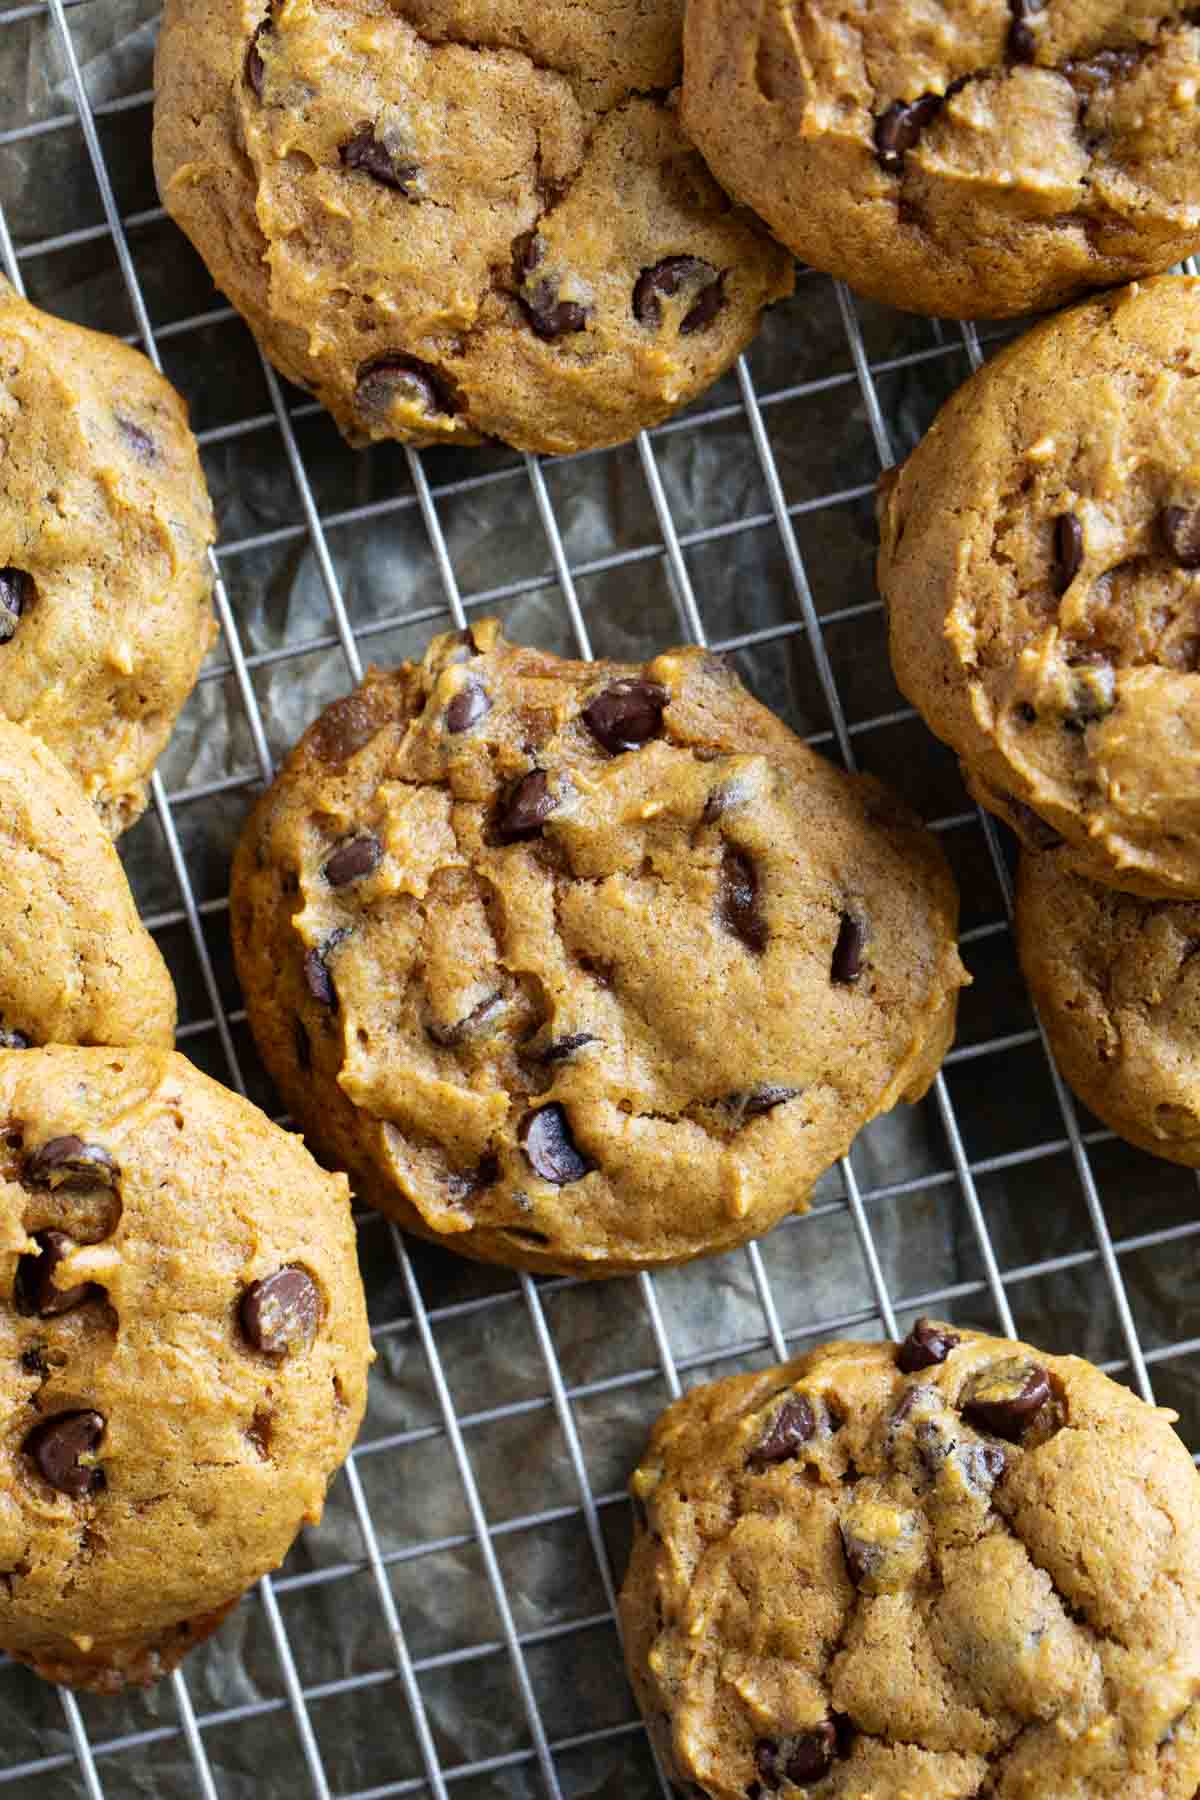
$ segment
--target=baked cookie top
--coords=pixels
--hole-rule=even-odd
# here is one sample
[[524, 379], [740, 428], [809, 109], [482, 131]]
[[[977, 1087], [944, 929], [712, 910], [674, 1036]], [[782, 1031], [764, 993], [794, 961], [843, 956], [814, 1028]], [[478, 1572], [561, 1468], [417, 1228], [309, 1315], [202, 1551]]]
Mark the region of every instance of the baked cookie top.
[[26, 731], [0, 718], [0, 927], [5, 951], [0, 959], [0, 1048], [47, 1044], [150, 1045], [170, 1049], [175, 1041], [176, 1003], [172, 982], [157, 946], [140, 921], [119, 858], [93, 807], [53, 753]]
[[879, 583], [889, 610], [891, 654], [899, 684], [933, 729], [960, 753], [972, 792], [1035, 849], [1063, 842], [1059, 857], [1081, 873], [1134, 892], [1167, 897], [1200, 894], [1200, 422], [1192, 387], [1200, 366], [1200, 281], [1166, 275], [1095, 300], [1039, 326], [991, 360], [952, 397], [901, 472], [881, 486]]
[[678, 408], [722, 374], [755, 332], [762, 307], [792, 290], [791, 258], [720, 191], [679, 127], [672, 92], [680, 77], [682, 0], [593, 0], [551, 8], [500, 0], [220, 0], [205, 6], [169, 0], [158, 45], [155, 162], [162, 199], [283, 372], [316, 394], [352, 443], [390, 437], [423, 443], [498, 438], [525, 450], [564, 451], [623, 441]]
[[1153, 1154], [1192, 1166], [1200, 1166], [1200, 956], [1200, 902], [1151, 901], [1106, 888], [1073, 874], [1053, 855], [1026, 852], [1021, 859], [1017, 891], [1016, 932], [1022, 967], [1063, 1074], [1081, 1099], [1121, 1136]]
[[183, 401], [144, 357], [114, 338], [57, 319], [27, 304], [0, 278], [0, 712], [44, 741], [72, 772], [114, 837], [132, 823], [146, 805], [148, 780], [215, 634], [207, 549], [215, 534], [211, 505]]
[[835, 771], [752, 699], [724, 663], [698, 650], [673, 650], [644, 666], [573, 662], [506, 643], [493, 620], [435, 640], [422, 663], [372, 674], [309, 729], [247, 824], [235, 860], [230, 910], [239, 970], [256, 1039], [289, 1107], [330, 1161], [350, 1170], [362, 1196], [411, 1227], [466, 1253], [521, 1266], [600, 1274], [686, 1259], [745, 1241], [793, 1210], [871, 1116], [926, 1088], [950, 1039], [962, 970], [955, 946], [957, 894], [938, 844], [876, 782]]
[[1084, 1799], [1193, 1800], [1200, 1766], [1200, 1477], [1170, 1420], [1083, 1361], [921, 1320], [903, 1344], [832, 1343], [783, 1366], [693, 1389], [660, 1417], [631, 1486], [640, 1520], [621, 1600], [630, 1676], [669, 1777], [714, 1800], [806, 1793], [824, 1800], [1045, 1800]]
[[48, 1677], [106, 1691], [161, 1676], [249, 1583], [280, 1562], [300, 1525], [321, 1516], [327, 1481], [347, 1453], [363, 1412], [369, 1343], [345, 1178], [320, 1171], [300, 1142], [176, 1055], [155, 1050], [57, 1049], [0, 1052], [0, 1645]]
[[1042, 310], [1087, 291], [1169, 268], [1200, 243], [1200, 118], [1193, 100], [1200, 74], [1200, 32], [1194, 7], [1139, 0], [975, 0], [969, 5], [891, 0], [688, 0], [683, 122], [727, 190], [755, 208], [798, 256], [888, 304], [941, 316], [995, 316]]

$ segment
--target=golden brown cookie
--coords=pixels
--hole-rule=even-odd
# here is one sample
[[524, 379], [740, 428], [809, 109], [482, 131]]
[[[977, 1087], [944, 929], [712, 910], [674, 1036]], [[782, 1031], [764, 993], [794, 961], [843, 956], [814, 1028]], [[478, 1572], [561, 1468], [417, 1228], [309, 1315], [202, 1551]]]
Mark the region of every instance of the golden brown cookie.
[[1200, 421], [1193, 390], [1200, 370], [1200, 281], [1166, 275], [1091, 302], [1043, 324], [997, 355], [953, 397], [901, 471], [881, 488], [879, 583], [889, 610], [891, 655], [899, 684], [934, 732], [959, 752], [971, 792], [1036, 849], [1063, 843], [1060, 860], [1093, 879], [1150, 897], [1200, 895]]
[[631, 1485], [639, 1522], [620, 1605], [631, 1681], [669, 1778], [712, 1800], [763, 1800], [772, 1793], [842, 1800], [1192, 1800], [1200, 1781], [1200, 1478], [1167, 1413], [1149, 1406], [1084, 1362], [920, 1319], [903, 1344], [832, 1343], [779, 1367], [696, 1388], [662, 1414]]
[[1166, 269], [1200, 245], [1200, 26], [1194, 7], [1141, 0], [976, 0], [971, 4], [914, 5], [907, 0], [687, 0], [683, 122], [724, 187], [756, 210], [800, 257], [889, 305], [944, 316], [1001, 316], [1045, 309], [1093, 289]]
[[0, 993], [0, 1047], [59, 1044], [174, 1046], [176, 1011], [175, 991], [162, 956], [140, 921], [119, 858], [96, 813], [58, 759], [30, 733], [0, 718]]
[[0, 712], [45, 741], [75, 776], [114, 837], [132, 823], [146, 805], [148, 780], [215, 634], [207, 551], [213, 537], [212, 509], [183, 401], [145, 358], [114, 338], [61, 321], [25, 303], [0, 276]]
[[169, 1051], [58, 1048], [0, 1053], [0, 1646], [47, 1677], [105, 1693], [154, 1681], [211, 1631], [245, 1587], [281, 1561], [300, 1526], [320, 1519], [327, 1482], [347, 1454], [363, 1412], [370, 1349], [345, 1178], [325, 1175], [295, 1138]]
[[1127, 1140], [1157, 1156], [1194, 1167], [1200, 1164], [1200, 902], [1152, 901], [1114, 891], [1072, 874], [1053, 854], [1024, 853], [1017, 888], [1016, 932], [1022, 967], [1064, 1078], [1091, 1110]]
[[290, 1110], [332, 1165], [349, 1169], [360, 1195], [408, 1227], [486, 1261], [599, 1275], [684, 1260], [739, 1244], [803, 1205], [811, 1186], [874, 1114], [925, 1091], [950, 1040], [962, 970], [955, 946], [957, 894], [938, 845], [876, 782], [835, 771], [750, 697], [726, 665], [698, 650], [674, 650], [643, 667], [571, 662], [506, 643], [493, 620], [435, 640], [422, 663], [370, 674], [356, 694], [333, 705], [305, 735], [248, 822], [235, 859], [230, 910], [238, 967], [256, 1040]]
[[763, 306], [792, 291], [791, 260], [752, 219], [732, 206], [680, 130], [672, 91], [680, 79], [682, 0], [603, 0], [536, 8], [509, 0], [311, 0], [268, 7], [265, 0], [169, 0], [158, 45], [154, 160], [162, 199], [280, 370], [319, 397], [353, 444], [388, 437], [422, 443], [501, 439], [521, 449], [562, 452], [623, 441], [684, 405], [725, 371], [754, 334]]

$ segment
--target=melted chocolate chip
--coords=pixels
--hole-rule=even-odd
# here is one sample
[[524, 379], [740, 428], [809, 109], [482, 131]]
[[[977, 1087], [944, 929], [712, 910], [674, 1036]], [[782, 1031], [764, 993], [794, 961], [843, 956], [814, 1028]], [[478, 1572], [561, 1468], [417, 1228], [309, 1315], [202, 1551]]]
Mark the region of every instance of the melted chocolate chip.
[[752, 1089], [734, 1092], [724, 1097], [720, 1104], [729, 1116], [734, 1129], [740, 1129], [747, 1120], [761, 1116], [799, 1096], [801, 1089], [779, 1085], [761, 1084]]
[[494, 822], [495, 835], [502, 842], [511, 842], [539, 835], [545, 821], [560, 803], [550, 790], [546, 771], [533, 770], [515, 783], [505, 796]]
[[296, 1017], [293, 1022], [294, 1049], [297, 1063], [301, 1070], [305, 1072], [309, 1071], [312, 1065], [311, 1042], [307, 1029], [300, 1018]]
[[560, 1186], [575, 1182], [587, 1174], [594, 1166], [579, 1150], [574, 1141], [566, 1111], [562, 1105], [553, 1104], [527, 1114], [521, 1125], [520, 1136], [525, 1153], [533, 1169], [545, 1181]]
[[722, 861], [717, 904], [718, 918], [725, 929], [739, 938], [752, 954], [760, 955], [766, 950], [768, 931], [760, 910], [757, 873], [750, 857], [732, 846], [726, 845]]
[[636, 750], [660, 734], [664, 710], [669, 702], [669, 693], [660, 684], [638, 678], [618, 680], [596, 695], [582, 711], [581, 716], [591, 735], [611, 755]]
[[450, 701], [445, 711], [445, 723], [447, 731], [452, 734], [461, 734], [479, 723], [491, 711], [492, 702], [489, 695], [478, 681], [468, 681]]
[[895, 102], [877, 119], [874, 134], [877, 157], [883, 169], [889, 173], [898, 173], [902, 168], [905, 154], [916, 146], [922, 132], [943, 105], [944, 96], [928, 93], [911, 102]]
[[24, 1050], [32, 1047], [32, 1040], [21, 1031], [4, 1028], [0, 1028], [0, 1049], [17, 1050]]
[[582, 1046], [598, 1040], [594, 1034], [584, 1032], [568, 1035], [550, 1042], [544, 1050], [530, 1053], [531, 1059], [546, 1064], [550, 1064], [568, 1059]]
[[838, 1750], [838, 1734], [833, 1721], [826, 1721], [816, 1728], [778, 1740], [760, 1739], [755, 1743], [754, 1758], [756, 1771], [769, 1790], [778, 1791], [784, 1781], [800, 1786], [820, 1780], [829, 1773]]
[[26, 572], [11, 566], [0, 568], [0, 642], [11, 639], [24, 612], [31, 606], [35, 592], [34, 582]]
[[811, 1403], [802, 1395], [792, 1395], [783, 1404], [762, 1440], [750, 1453], [747, 1460], [750, 1467], [762, 1469], [795, 1458], [804, 1444], [811, 1440], [817, 1427]]
[[49, 1366], [43, 1348], [37, 1345], [30, 1345], [23, 1350], [19, 1359], [21, 1368], [26, 1374], [45, 1380], [49, 1374]]
[[121, 435], [138, 460], [147, 465], [151, 465], [158, 461], [158, 449], [154, 438], [134, 421], [120, 414], [114, 414], [115, 421]]
[[315, 1336], [320, 1320], [320, 1298], [312, 1276], [296, 1265], [287, 1265], [268, 1277], [252, 1282], [240, 1299], [238, 1314], [243, 1335], [252, 1348], [266, 1356], [279, 1357], [309, 1348]]
[[1009, 0], [1012, 19], [1008, 39], [1008, 53], [1013, 60], [1026, 63], [1034, 61], [1037, 40], [1034, 21], [1043, 8], [1043, 0]]
[[975, 1426], [1011, 1442], [1018, 1442], [1033, 1419], [1050, 1398], [1051, 1390], [1047, 1371], [1039, 1365], [1017, 1363], [983, 1371], [969, 1383], [962, 1400], [962, 1413]]
[[1200, 506], [1194, 508], [1170, 504], [1164, 508], [1160, 516], [1160, 528], [1169, 554], [1180, 568], [1191, 571], [1200, 567]]
[[272, 22], [269, 17], [261, 22], [250, 41], [245, 58], [244, 71], [245, 80], [257, 98], [262, 99], [265, 76], [265, 68], [260, 46], [262, 38], [272, 29]]
[[465, 1173], [452, 1173], [447, 1179], [447, 1186], [451, 1199], [462, 1202], [491, 1186], [500, 1178], [500, 1160], [494, 1153], [487, 1153], [475, 1169]]
[[369, 120], [362, 123], [351, 137], [341, 144], [338, 153], [343, 166], [353, 171], [362, 172], [377, 182], [409, 196], [412, 184], [420, 173], [420, 165], [404, 160], [377, 137], [375, 126]]
[[506, 1004], [503, 994], [495, 992], [482, 1000], [472, 1011], [450, 1026], [431, 1023], [428, 1027], [429, 1036], [437, 1043], [445, 1047], [454, 1047], [471, 1037], [482, 1035], [490, 1025], [494, 1024], [506, 1009]]
[[860, 915], [843, 911], [831, 964], [831, 981], [840, 985], [852, 985], [860, 979], [864, 965], [864, 953], [868, 937], [866, 924]]
[[678, 254], [664, 259], [641, 273], [633, 289], [632, 309], [637, 322], [655, 331], [662, 325], [662, 298], [675, 296], [681, 289], [691, 288], [696, 298], [682, 318], [679, 328], [681, 335], [690, 335], [707, 327], [727, 303], [723, 287], [725, 276], [703, 259]]
[[589, 318], [589, 309], [579, 303], [560, 300], [557, 284], [549, 277], [533, 278], [545, 262], [546, 243], [537, 233], [525, 233], [514, 243], [514, 275], [520, 305], [534, 333], [545, 342], [586, 330]]
[[105, 1484], [103, 1470], [81, 1459], [91, 1456], [99, 1446], [106, 1428], [103, 1416], [94, 1410], [79, 1410], [56, 1415], [35, 1427], [24, 1440], [23, 1450], [51, 1486], [72, 1498], [83, 1498], [98, 1492]]
[[1081, 568], [1084, 556], [1084, 535], [1081, 522], [1074, 513], [1066, 512], [1057, 517], [1054, 528], [1054, 558], [1053, 579], [1055, 590], [1060, 596], [1066, 592]]
[[351, 840], [338, 848], [325, 863], [323, 873], [330, 887], [340, 888], [363, 878], [373, 872], [382, 860], [383, 848], [378, 838], [367, 834]]
[[444, 377], [431, 365], [416, 358], [397, 353], [389, 353], [362, 365], [358, 372], [355, 394], [355, 409], [368, 416], [384, 417], [397, 398], [407, 399], [429, 416], [454, 416], [458, 408]]
[[76, 1135], [65, 1135], [49, 1141], [26, 1159], [24, 1173], [26, 1181], [34, 1185], [59, 1187], [100, 1184], [115, 1188], [120, 1178], [111, 1154], [100, 1145], [86, 1143]]
[[338, 1008], [338, 1000], [332, 974], [328, 966], [328, 960], [334, 949], [350, 935], [348, 928], [338, 928], [319, 947], [309, 948], [304, 959], [304, 973], [306, 984], [314, 999], [335, 1012]]
[[903, 1374], [911, 1374], [944, 1363], [948, 1354], [962, 1342], [958, 1334], [937, 1325], [926, 1317], [920, 1317], [898, 1349], [897, 1365]]
[[310, 742], [315, 753], [322, 762], [332, 765], [341, 765], [368, 744], [388, 721], [385, 698], [378, 689], [355, 692], [330, 705], [311, 729]]
[[87, 1282], [65, 1289], [55, 1286], [53, 1279], [56, 1268], [76, 1247], [75, 1242], [64, 1232], [48, 1228], [33, 1235], [41, 1254], [26, 1253], [19, 1258], [13, 1293], [16, 1310], [24, 1316], [51, 1317], [71, 1311], [89, 1299], [96, 1290]]

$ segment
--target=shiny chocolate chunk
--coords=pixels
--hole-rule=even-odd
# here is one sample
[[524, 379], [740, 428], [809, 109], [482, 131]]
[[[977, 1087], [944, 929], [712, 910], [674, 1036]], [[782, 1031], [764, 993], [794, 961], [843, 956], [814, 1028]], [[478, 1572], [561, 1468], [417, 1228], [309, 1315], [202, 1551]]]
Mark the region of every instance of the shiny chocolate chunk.
[[81, 1499], [96, 1493], [105, 1485], [104, 1471], [90, 1461], [103, 1437], [107, 1425], [101, 1414], [91, 1409], [61, 1413], [40, 1423], [25, 1438], [23, 1448], [42, 1476], [52, 1487], [72, 1498]]
[[320, 1297], [315, 1282], [305, 1270], [295, 1265], [287, 1265], [268, 1277], [253, 1282], [241, 1297], [238, 1313], [243, 1335], [252, 1348], [267, 1356], [276, 1358], [307, 1349], [316, 1335], [321, 1315]]
[[53, 1277], [58, 1266], [76, 1247], [75, 1241], [66, 1233], [52, 1228], [34, 1233], [34, 1240], [39, 1246], [40, 1254], [29, 1253], [19, 1257], [13, 1293], [16, 1310], [26, 1317], [53, 1317], [69, 1312], [87, 1301], [97, 1292], [92, 1283], [86, 1282], [64, 1289], [55, 1285]]
[[376, 126], [369, 120], [359, 125], [354, 134], [339, 146], [339, 157], [344, 167], [367, 175], [376, 182], [409, 196], [420, 171], [419, 165], [403, 158], [376, 135]]
[[550, 790], [545, 770], [533, 770], [516, 782], [504, 797], [494, 822], [495, 835], [502, 842], [511, 842], [539, 835], [545, 821], [557, 807], [558, 801]]
[[374, 871], [382, 860], [383, 848], [378, 838], [368, 833], [342, 844], [326, 861], [323, 872], [326, 880], [332, 888], [340, 888], [363, 878]]
[[753, 955], [761, 955], [765, 950], [768, 939], [767, 927], [760, 910], [758, 876], [750, 856], [728, 844], [723, 855], [718, 887], [717, 909], [719, 921], [725, 929], [740, 940]]
[[96, 1185], [115, 1187], [120, 1177], [111, 1154], [100, 1145], [86, 1142], [72, 1133], [50, 1140], [26, 1159], [24, 1173], [26, 1181], [34, 1185], [58, 1188], [65, 1186]]
[[831, 981], [840, 985], [852, 985], [860, 979], [864, 965], [864, 953], [868, 937], [866, 922], [858, 913], [842, 912], [839, 928], [831, 963]]
[[804, 1444], [810, 1441], [816, 1429], [815, 1416], [810, 1402], [803, 1395], [795, 1394], [788, 1398], [775, 1416], [765, 1435], [750, 1453], [747, 1460], [750, 1467], [760, 1469], [775, 1465], [795, 1458]]
[[906, 153], [915, 147], [925, 127], [942, 107], [944, 96], [928, 93], [911, 102], [895, 102], [877, 119], [874, 135], [877, 157], [884, 170], [890, 173], [900, 173]]
[[961, 1409], [965, 1418], [978, 1428], [1013, 1443], [1019, 1442], [1029, 1425], [1052, 1397], [1048, 1373], [1043, 1367], [1017, 1359], [1011, 1359], [979, 1372], [968, 1383], [960, 1399]]
[[922, 1316], [916, 1322], [908, 1335], [898, 1348], [897, 1365], [903, 1374], [911, 1374], [944, 1363], [948, 1355], [961, 1341], [960, 1336]]
[[658, 683], [638, 678], [617, 680], [594, 697], [580, 714], [592, 737], [609, 753], [615, 754], [637, 750], [660, 734], [664, 711], [670, 699], [667, 690]]
[[526, 1156], [534, 1170], [543, 1180], [558, 1186], [566, 1185], [582, 1179], [595, 1166], [575, 1145], [565, 1107], [556, 1103], [527, 1114], [520, 1127], [520, 1137]]

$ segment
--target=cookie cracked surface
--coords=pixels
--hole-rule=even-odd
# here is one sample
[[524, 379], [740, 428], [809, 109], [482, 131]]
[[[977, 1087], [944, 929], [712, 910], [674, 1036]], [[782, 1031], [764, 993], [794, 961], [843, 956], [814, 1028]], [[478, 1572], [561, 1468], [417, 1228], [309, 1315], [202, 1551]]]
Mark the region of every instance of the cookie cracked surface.
[[230, 912], [238, 967], [256, 1040], [291, 1112], [331, 1163], [349, 1170], [359, 1194], [409, 1227], [470, 1255], [520, 1266], [601, 1274], [685, 1260], [756, 1236], [794, 1208], [870, 1117], [926, 1089], [950, 1040], [962, 970], [955, 946], [957, 893], [937, 842], [871, 778], [849, 778], [812, 753], [747, 694], [728, 667], [697, 649], [668, 652], [643, 667], [572, 662], [506, 643], [492, 620], [435, 640], [422, 663], [374, 673], [311, 726], [247, 824], [235, 860]]
[[631, 1680], [670, 1779], [710, 1800], [761, 1800], [775, 1792], [832, 1800], [1116, 1800], [1193, 1800], [1200, 1776], [1200, 1477], [1169, 1419], [1079, 1359], [921, 1321], [904, 1345], [833, 1343], [784, 1366], [695, 1388], [660, 1417], [631, 1486], [640, 1519], [620, 1604]]
[[725, 370], [756, 331], [761, 308], [792, 290], [791, 258], [721, 192], [679, 127], [672, 91], [680, 79], [682, 0], [587, 0], [587, 4], [531, 9], [507, 0], [283, 0], [270, 9], [260, 0], [171, 0], [166, 9], [156, 64], [155, 166], [162, 198], [281, 371], [316, 394], [354, 444], [385, 437], [423, 443], [500, 439], [524, 450], [566, 451], [623, 441], [687, 403]]
[[40, 737], [72, 772], [114, 837], [134, 821], [146, 805], [148, 780], [216, 634], [207, 551], [215, 532], [211, 505], [183, 401], [145, 358], [116, 339], [55, 318], [26, 304], [0, 276], [0, 713]]
[[891, 655], [898, 682], [934, 732], [958, 752], [974, 798], [1004, 818], [1030, 848], [1049, 850], [1067, 866], [1106, 884], [1152, 897], [1200, 896], [1200, 623], [1200, 425], [1195, 408], [1200, 281], [1165, 275], [1088, 303], [1039, 326], [991, 360], [954, 395], [903, 468], [881, 485], [879, 583], [888, 607]]
[[45, 1677], [105, 1693], [158, 1680], [217, 1625], [246, 1586], [281, 1561], [301, 1524], [320, 1519], [327, 1482], [349, 1450], [363, 1411], [370, 1349], [346, 1181], [320, 1171], [300, 1142], [176, 1055], [158, 1050], [54, 1049], [0, 1052], [0, 1646]]
[[1050, 308], [1094, 288], [1165, 270], [1200, 243], [1200, 117], [1194, 100], [1200, 76], [1200, 24], [1194, 7], [1148, 0], [998, 0], [913, 6], [906, 0], [800, 0], [688, 0], [685, 37], [684, 124], [725, 187], [756, 210], [799, 256], [886, 304], [942, 316], [1002, 316]]

